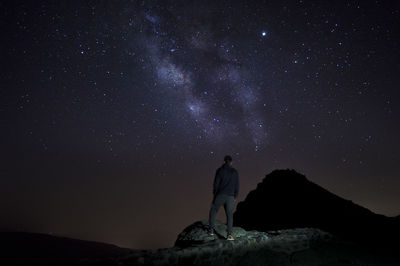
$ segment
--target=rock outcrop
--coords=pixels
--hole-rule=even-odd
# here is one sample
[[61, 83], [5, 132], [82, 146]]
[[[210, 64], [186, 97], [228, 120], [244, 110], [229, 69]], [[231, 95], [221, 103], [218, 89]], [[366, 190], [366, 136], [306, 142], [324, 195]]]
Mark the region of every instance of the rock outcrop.
[[293, 170], [275, 170], [269, 174], [258, 184], [256, 190], [250, 191], [243, 202], [238, 203], [234, 218], [234, 225], [249, 230], [267, 231], [280, 229], [308, 227], [318, 228], [342, 237], [362, 242], [374, 240], [378, 242], [387, 242], [390, 236], [396, 243], [400, 237], [399, 224], [394, 218], [376, 214], [365, 208], [338, 196], [310, 181], [303, 175]]
[[233, 227], [234, 242], [226, 240], [226, 225], [216, 220], [216, 234], [212, 236], [208, 235], [208, 222], [204, 220], [194, 223], [186, 228], [179, 234], [174, 247], [165, 249], [160, 249], [156, 252], [152, 253], [144, 251], [126, 256], [113, 261], [108, 261], [103, 265], [250, 265], [254, 266], [261, 265], [338, 265], [342, 262], [361, 263], [368, 260], [362, 252], [356, 250], [350, 243], [337, 239], [331, 234], [315, 228], [301, 228], [271, 231], [267, 232], [247, 231], [239, 227]]
[[233, 227], [234, 241], [226, 241], [227, 226], [220, 221], [216, 221], [215, 228], [215, 236], [210, 236], [207, 231], [208, 227], [208, 221], [205, 220], [196, 222], [184, 229], [184, 231], [178, 235], [178, 239], [175, 243], [175, 247], [180, 248], [187, 248], [189, 247], [197, 249], [199, 253], [206, 250], [212, 251], [218, 245], [222, 250], [227, 249], [231, 251], [234, 249], [246, 250], [244, 249], [259, 249], [264, 248], [272, 251], [290, 254], [300, 250], [308, 249], [312, 242], [325, 241], [334, 239], [332, 235], [321, 230], [312, 228], [300, 228], [265, 232], [251, 231], [247, 231], [239, 227]]

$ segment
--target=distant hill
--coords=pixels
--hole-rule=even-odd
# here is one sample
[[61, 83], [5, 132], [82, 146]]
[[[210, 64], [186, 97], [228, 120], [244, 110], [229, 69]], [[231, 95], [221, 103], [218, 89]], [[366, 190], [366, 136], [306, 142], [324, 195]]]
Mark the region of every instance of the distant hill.
[[310, 181], [303, 175], [293, 170], [275, 170], [266, 176], [257, 186], [257, 188], [249, 193], [243, 202], [238, 203], [236, 212], [234, 214], [234, 225], [239, 226], [247, 230], [267, 231], [281, 229], [309, 227], [318, 228], [343, 237], [363, 241], [366, 239], [371, 240], [383, 240], [387, 241], [392, 240], [397, 242], [400, 236], [400, 231], [399, 216], [395, 217], [387, 217], [383, 215], [376, 214], [365, 208], [356, 204], [349, 200], [344, 199], [332, 193], [318, 185]]
[[3, 265], [82, 265], [87, 261], [91, 261], [111, 257], [121, 256], [132, 253], [133, 250], [119, 247], [114, 245], [91, 241], [87, 241], [43, 234], [39, 233], [17, 232], [0, 232], [0, 264]]

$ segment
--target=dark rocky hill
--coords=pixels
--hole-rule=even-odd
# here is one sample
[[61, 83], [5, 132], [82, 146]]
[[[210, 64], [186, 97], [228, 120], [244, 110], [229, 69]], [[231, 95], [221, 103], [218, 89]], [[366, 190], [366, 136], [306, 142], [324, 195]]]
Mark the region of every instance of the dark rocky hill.
[[265, 176], [265, 177], [255, 190], [251, 191], [243, 202], [238, 203], [234, 218], [234, 225], [239, 226], [247, 230], [267, 231], [272, 230], [305, 227], [318, 228], [342, 237], [363, 242], [367, 240], [381, 241], [386, 243], [392, 240], [397, 243], [400, 236], [399, 232], [400, 226], [397, 218], [376, 214], [365, 208], [332, 193], [310, 181], [303, 175], [293, 170], [276, 170]]

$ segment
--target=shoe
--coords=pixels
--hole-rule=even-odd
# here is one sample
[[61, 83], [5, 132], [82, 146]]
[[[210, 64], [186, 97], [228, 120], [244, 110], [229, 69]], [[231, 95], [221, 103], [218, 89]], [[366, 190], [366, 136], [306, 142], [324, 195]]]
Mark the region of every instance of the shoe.
[[209, 229], [208, 232], [208, 233], [210, 236], [214, 236], [214, 230], [213, 229]]
[[227, 238], [227, 240], [231, 240], [230, 241], [234, 240], [234, 237], [232, 235], [228, 235]]

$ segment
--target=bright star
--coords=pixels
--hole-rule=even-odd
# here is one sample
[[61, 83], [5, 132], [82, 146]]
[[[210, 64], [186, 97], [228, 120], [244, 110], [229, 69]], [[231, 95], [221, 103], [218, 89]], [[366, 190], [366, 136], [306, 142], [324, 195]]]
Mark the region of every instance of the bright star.
[[263, 37], [267, 35], [267, 32], [265, 31], [263, 31], [262, 34]]

